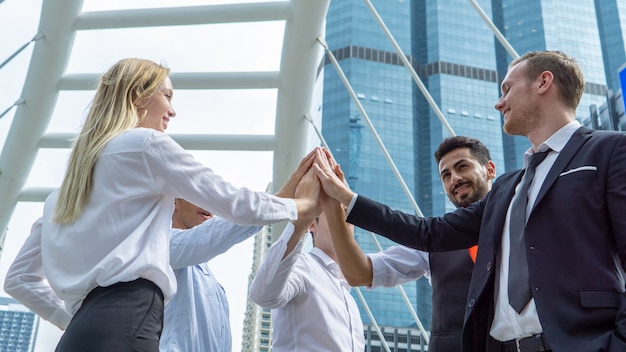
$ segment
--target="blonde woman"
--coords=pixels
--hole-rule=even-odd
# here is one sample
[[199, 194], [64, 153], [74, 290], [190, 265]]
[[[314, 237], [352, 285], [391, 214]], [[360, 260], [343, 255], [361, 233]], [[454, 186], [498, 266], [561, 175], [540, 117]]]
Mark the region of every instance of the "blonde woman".
[[[39, 315], [66, 330], [57, 347], [57, 351], [158, 351], [162, 325], [164, 304], [176, 291], [175, 275], [169, 265], [169, 242], [170, 224], [175, 198], [183, 198], [219, 216], [236, 223], [261, 225], [298, 218], [298, 213], [309, 216], [315, 209], [319, 187], [316, 180], [306, 177], [298, 187], [299, 199], [288, 199], [235, 187], [198, 162], [163, 132], [176, 114], [172, 106], [173, 90], [168, 69], [151, 61], [139, 59], [124, 59], [115, 64], [102, 77], [82, 130], [72, 150], [67, 171], [61, 187], [49, 196], [45, 203], [43, 215], [33, 226], [31, 233], [9, 270], [5, 283], [6, 291]], [[312, 163], [313, 152], [302, 163], [290, 181], [290, 194]]]

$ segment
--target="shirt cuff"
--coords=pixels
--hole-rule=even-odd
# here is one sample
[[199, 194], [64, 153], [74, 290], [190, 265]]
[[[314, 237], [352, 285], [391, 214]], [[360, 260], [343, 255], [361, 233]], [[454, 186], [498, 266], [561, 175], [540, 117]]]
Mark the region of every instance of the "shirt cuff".
[[351, 200], [346, 210], [346, 216], [348, 216], [351, 212], [355, 204], [358, 197], [358, 194], [354, 192]]
[[298, 220], [298, 213], [297, 206], [294, 199], [288, 198], [280, 198], [287, 202], [286, 203], [288, 208], [288, 220], [293, 221]]
[[383, 262], [380, 255], [378, 255], [375, 253], [365, 254], [370, 258], [372, 265], [372, 284], [368, 288], [384, 287], [384, 278], [386, 277], [387, 273], [386, 267]]
[[295, 247], [292, 252], [284, 256], [287, 249], [287, 243], [292, 236], [293, 236], [295, 227], [292, 223], [287, 223], [287, 224], [281, 235], [278, 239], [269, 249], [264, 260], [267, 267], [265, 283], [268, 284], [272, 283], [275, 279], [280, 267], [286, 266], [290, 267], [294, 265], [298, 258], [304, 244], [302, 238]]
[[65, 310], [58, 308], [60, 309], [55, 309], [55, 310], [52, 314], [47, 320], [58, 327], [63, 330], [65, 330], [69, 324], [72, 318], [72, 315]]

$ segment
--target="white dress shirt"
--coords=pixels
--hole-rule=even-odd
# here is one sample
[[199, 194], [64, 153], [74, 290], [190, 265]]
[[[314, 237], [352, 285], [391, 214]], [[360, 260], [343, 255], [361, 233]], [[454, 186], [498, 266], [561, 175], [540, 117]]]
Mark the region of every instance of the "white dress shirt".
[[313, 247], [309, 253], [301, 253], [304, 242], [303, 238], [292, 252], [282, 259], [286, 251], [288, 241], [293, 234], [294, 226], [290, 223], [276, 242], [271, 246], [250, 287], [250, 298], [260, 306], [272, 309], [273, 329], [273, 343], [272, 350], [276, 352], [311, 351], [323, 351], [360, 352], [364, 351], [364, 342], [363, 327], [358, 308], [350, 292], [351, 288], [343, 277], [337, 264], [320, 249]]
[[[90, 291], [98, 286], [108, 286], [118, 282], [129, 282], [141, 277], [151, 281], [161, 288], [167, 302], [176, 291], [176, 281], [170, 265], [169, 250], [170, 224], [174, 206], [174, 198], [182, 198], [221, 217], [240, 224], [265, 224], [297, 218], [297, 209], [294, 200], [278, 198], [272, 195], [235, 187], [198, 162], [166, 134], [151, 129], [135, 128], [124, 132], [112, 139], [101, 152], [94, 168], [91, 193], [77, 220], [68, 224], [54, 223], [52, 219], [59, 192], [53, 192], [46, 200], [40, 226], [36, 225], [8, 272], [5, 282], [5, 290], [24, 305], [34, 311], [43, 301], [57, 305], [55, 309], [47, 308], [42, 317], [47, 320], [55, 318], [59, 309], [74, 314]], [[33, 274], [44, 272], [53, 292], [45, 289]], [[66, 304], [48, 298], [54, 293]]]
[[392, 246], [383, 251], [367, 254], [372, 263], [373, 275], [372, 284], [369, 288], [384, 287], [391, 287], [411, 281], [416, 280], [424, 276], [430, 281], [430, 272], [429, 255], [428, 253], [404, 246]]
[[[510, 204], [504, 224], [499, 267], [499, 273], [496, 277], [495, 308], [495, 314], [490, 333], [493, 338], [499, 341], [506, 341], [539, 333], [543, 331], [538, 315], [534, 299], [534, 297], [519, 315], [510, 305], [508, 294], [508, 285], [510, 242]], [[536, 167], [536, 171], [529, 189], [527, 209], [527, 220], [530, 215], [540, 189], [547, 175], [558, 156], [576, 130], [580, 127], [580, 123], [574, 120], [563, 127], [538, 147], [538, 153], [549, 149], [553, 150], [546, 157], [544, 161]], [[524, 154], [524, 167], [525, 169], [533, 152], [530, 147]]]
[[207, 261], [226, 251], [234, 245], [247, 239], [259, 231], [261, 226], [240, 226], [220, 218], [214, 218], [187, 230], [171, 229], [170, 246], [170, 259], [177, 281], [177, 292], [165, 307], [164, 325], [160, 343], [160, 352], [231, 352], [232, 344], [227, 297], [224, 290], [215, 278], [208, 265]]

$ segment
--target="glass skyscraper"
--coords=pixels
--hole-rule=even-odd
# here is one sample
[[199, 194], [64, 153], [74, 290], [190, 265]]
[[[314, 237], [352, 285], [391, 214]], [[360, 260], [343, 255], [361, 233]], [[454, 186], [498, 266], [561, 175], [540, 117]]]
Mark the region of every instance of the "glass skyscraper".
[[40, 318], [18, 302], [11, 298], [0, 297], [0, 351], [13, 352], [32, 352], [34, 349], [38, 328]]
[[[374, 6], [412, 64], [455, 133], [481, 139], [489, 148], [499, 174], [522, 167], [522, 154], [530, 145], [526, 138], [508, 136], [502, 132], [502, 116], [493, 108], [500, 95], [500, 84], [512, 59], [468, 0], [372, 0]], [[442, 189], [433, 155], [441, 140], [449, 135], [397, 56], [363, 0], [332, 0], [327, 18], [326, 39], [416, 201], [425, 215], [439, 215], [454, 209]], [[607, 101], [607, 90], [619, 90], [618, 70], [625, 62], [623, 23], [626, 23], [626, 0], [477, 0], [520, 56], [528, 51], [560, 50], [577, 59], [587, 80], [585, 93], [575, 116], [581, 121], [588, 120], [591, 107], [601, 105]], [[326, 60], [324, 76], [322, 131], [331, 151], [340, 164], [352, 189], [356, 192], [408, 213], [414, 211], [360, 113], [331, 64]], [[396, 289], [361, 290], [378, 324], [398, 328], [415, 328], [414, 322]], [[403, 285], [426, 328], [430, 328], [430, 287], [425, 279]], [[377, 251], [369, 233], [357, 228], [354, 234], [365, 253]], [[383, 249], [394, 244], [379, 236]], [[371, 323], [363, 308], [361, 312], [365, 324]]]
[[[396, 165], [410, 189], [414, 189], [415, 175], [414, 159], [418, 155], [414, 140], [411, 79], [388, 40], [378, 26], [363, 1], [331, 1], [327, 18], [326, 39], [365, 109], [386, 145]], [[352, 189], [357, 192], [408, 212], [413, 211], [409, 201], [403, 194], [401, 187], [392, 172], [360, 113], [331, 65], [326, 65], [324, 75], [324, 87], [322, 132], [335, 158], [339, 162]], [[391, 289], [361, 290], [378, 323], [385, 326], [406, 327], [415, 324], [397, 290]], [[401, 47], [406, 53], [410, 53], [411, 45], [410, 1], [380, 1], [373, 2]], [[416, 282], [403, 285], [409, 298], [412, 302], [425, 302], [417, 307], [422, 317], [430, 317], [429, 298], [425, 301], [420, 298], [425, 295], [418, 292]], [[366, 252], [378, 251], [369, 233], [355, 228], [355, 237]], [[359, 299], [355, 297], [359, 305], [364, 323], [369, 324], [369, 319]], [[384, 249], [392, 243], [379, 237]]]
[[595, 0], [594, 3], [596, 7], [596, 15], [600, 37], [606, 82], [607, 88], [615, 92], [620, 89], [620, 85], [618, 73], [619, 69], [626, 63], [626, 54], [625, 39], [626, 33], [623, 27], [626, 23], [626, 2], [622, 0]]

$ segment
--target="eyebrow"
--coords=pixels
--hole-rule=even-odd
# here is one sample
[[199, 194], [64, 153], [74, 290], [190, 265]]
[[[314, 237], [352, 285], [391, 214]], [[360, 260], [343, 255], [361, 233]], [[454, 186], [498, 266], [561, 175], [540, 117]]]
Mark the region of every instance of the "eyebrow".
[[[468, 160], [464, 158], [457, 161], [457, 162], [453, 164], [452, 168], [454, 169], [455, 168], [461, 163], [466, 161]], [[441, 170], [440, 175], [441, 177], [443, 174], [443, 173], [448, 171], [448, 168], [444, 168], [446, 169]]]
[[502, 81], [502, 82], [500, 86], [501, 91], [504, 91], [505, 87], [508, 87], [509, 81], [506, 80]]

